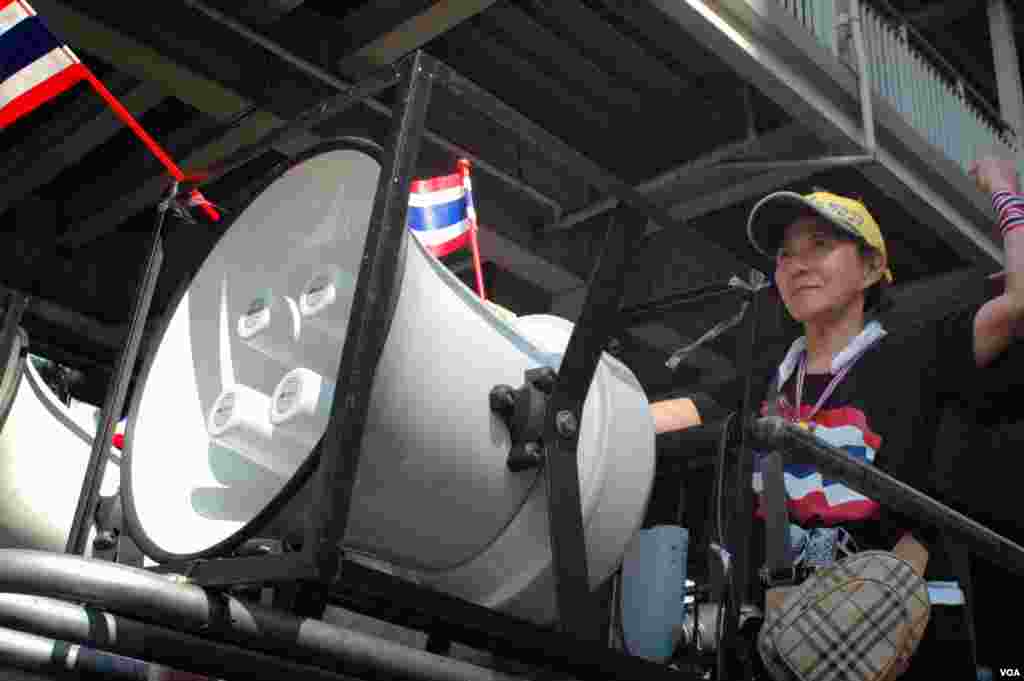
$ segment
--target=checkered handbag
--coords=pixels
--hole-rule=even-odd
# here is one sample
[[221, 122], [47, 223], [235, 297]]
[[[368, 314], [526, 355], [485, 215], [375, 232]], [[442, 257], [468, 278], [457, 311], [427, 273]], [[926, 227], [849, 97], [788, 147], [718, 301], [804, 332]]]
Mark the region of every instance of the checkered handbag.
[[913, 569], [910, 563], [887, 551], [865, 551], [850, 556], [814, 573], [787, 595], [781, 607], [768, 611], [758, 638], [758, 649], [767, 669], [776, 681], [883, 681], [901, 652], [909, 656], [916, 650], [929, 620], [931, 606], [926, 583]]

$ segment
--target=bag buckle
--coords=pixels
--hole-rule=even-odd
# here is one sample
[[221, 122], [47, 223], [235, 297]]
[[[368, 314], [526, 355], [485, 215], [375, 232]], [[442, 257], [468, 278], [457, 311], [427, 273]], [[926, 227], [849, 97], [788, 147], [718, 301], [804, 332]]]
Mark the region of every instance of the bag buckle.
[[766, 588], [771, 588], [779, 586], [792, 586], [798, 584], [806, 579], [815, 570], [814, 566], [791, 566], [791, 567], [773, 570], [766, 567], [762, 567], [759, 572], [762, 583]]

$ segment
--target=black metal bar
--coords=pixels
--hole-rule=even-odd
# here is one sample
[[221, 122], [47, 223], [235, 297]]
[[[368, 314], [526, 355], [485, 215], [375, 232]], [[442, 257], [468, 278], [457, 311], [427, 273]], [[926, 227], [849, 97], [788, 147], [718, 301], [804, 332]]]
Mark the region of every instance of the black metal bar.
[[7, 290], [6, 308], [3, 321], [3, 326], [0, 330], [0, 365], [0, 380], [7, 366], [7, 362], [13, 347], [21, 321], [29, 301], [28, 296], [12, 290]]
[[749, 338], [743, 346], [740, 365], [744, 369], [745, 381], [740, 417], [741, 423], [739, 446], [727, 469], [731, 472], [728, 483], [735, 492], [727, 539], [732, 562], [727, 580], [729, 587], [722, 639], [719, 649], [719, 678], [735, 678], [743, 673], [736, 665], [741, 658], [737, 646], [741, 643], [738, 634], [740, 610], [747, 596], [750, 559], [749, 550], [753, 528], [753, 509], [754, 495], [751, 482], [753, 474], [753, 455], [748, 434], [754, 415], [754, 405], [759, 402], [759, 397], [752, 394], [752, 379], [755, 368], [755, 350], [758, 338], [759, 302], [762, 296], [755, 292], [748, 297], [751, 303], [747, 318]]
[[627, 266], [632, 252], [630, 230], [641, 227], [645, 217], [629, 207], [621, 207], [609, 216], [604, 246], [594, 268], [588, 287], [586, 300], [567, 347], [548, 407], [544, 431], [546, 479], [548, 488], [548, 517], [560, 624], [562, 631], [571, 633], [584, 641], [599, 642], [604, 639], [590, 590], [580, 497], [577, 455], [577, 438], [583, 405], [598, 363], [610, 337], [621, 328], [620, 312]]
[[[515, 681], [507, 675], [458, 660], [438, 656], [381, 637], [327, 624], [323, 621], [298, 617], [251, 602], [245, 602], [221, 590], [206, 590], [192, 584], [173, 581], [149, 572], [108, 562], [40, 551], [0, 549], [0, 607], [12, 600], [12, 594], [27, 594], [84, 603], [108, 612], [205, 639], [325, 669], [350, 671], [376, 679], [403, 679], [413, 681]], [[302, 675], [281, 674], [275, 678], [308, 678]], [[94, 626], [104, 626], [104, 620], [92, 621]]]
[[719, 298], [728, 295], [746, 295], [746, 290], [727, 282], [707, 285], [675, 293], [622, 309], [624, 324], [627, 328], [649, 322], [662, 320], [665, 314], [677, 308], [688, 305], [706, 302], [711, 299]]
[[394, 85], [399, 81], [401, 73], [390, 65], [380, 72], [371, 75], [345, 91], [313, 106], [300, 114], [299, 116], [267, 134], [257, 141], [234, 152], [225, 158], [203, 170], [202, 175], [196, 178], [196, 183], [203, 184], [211, 182], [244, 165], [281, 144], [289, 141], [307, 132], [312, 128], [345, 111], [361, 101], [366, 100]]
[[[680, 234], [705, 242], [707, 238], [687, 222], [676, 219], [664, 208], [659, 206], [634, 188], [611, 173], [488, 92], [459, 74], [443, 62], [428, 58], [436, 64], [436, 80], [453, 94], [498, 124], [517, 135], [522, 140], [542, 150], [546, 156], [568, 168], [573, 175], [582, 179], [599, 189], [634, 207], [663, 228], [670, 228]], [[643, 231], [641, 226], [636, 233]]]
[[918, 518], [953, 535], [973, 552], [1018, 575], [1024, 576], [1024, 547], [1014, 542], [869, 464], [849, 456], [842, 450], [828, 445], [802, 429], [776, 417], [764, 417], [753, 422], [752, 431], [756, 438], [766, 446], [779, 448], [787, 462], [810, 463], [819, 468], [823, 474], [836, 479], [854, 490], [902, 513]]
[[[321, 681], [347, 681], [354, 677], [324, 670], [310, 664], [302, 664], [240, 646], [214, 641], [123, 616], [47, 598], [26, 598], [18, 594], [0, 594], [0, 623], [37, 636], [52, 637], [57, 640], [49, 642], [57, 651], [66, 648], [65, 640], [125, 656], [136, 661], [154, 662], [184, 671], [213, 675], [217, 678], [277, 681], [281, 679], [315, 679]], [[138, 667], [129, 660], [123, 666], [132, 672]], [[106, 672], [116, 671], [116, 667], [108, 666]]]
[[207, 587], [220, 587], [244, 584], [258, 584], [313, 579], [318, 576], [315, 567], [304, 554], [297, 553], [226, 558], [220, 558], [182, 563], [168, 563], [152, 567], [150, 571], [159, 574], [176, 574], [186, 576], [191, 582]]
[[413, 178], [432, 87], [433, 72], [422, 53], [416, 53], [401, 64], [402, 76], [397, 99], [400, 114], [394, 118], [389, 147], [391, 152], [384, 162], [372, 211], [346, 338], [339, 363], [336, 395], [322, 444], [319, 464], [313, 483], [313, 502], [307, 524], [303, 550], [317, 570], [322, 582], [335, 579], [340, 565], [338, 546], [346, 530], [372, 385], [381, 351], [389, 332], [394, 296], [398, 294], [401, 254], [405, 244], [409, 186]]
[[330, 599], [332, 604], [405, 627], [443, 632], [452, 639], [478, 649], [491, 651], [496, 655], [569, 673], [580, 679], [608, 679], [618, 681], [665, 681], [695, 678], [641, 658], [628, 656], [601, 645], [581, 641], [575, 636], [509, 616], [446, 594], [426, 589], [359, 564], [346, 561], [343, 568], [345, 579], [331, 588]]
[[150, 306], [163, 261], [163, 227], [168, 209], [178, 193], [178, 185], [175, 181], [170, 187], [164, 200], [158, 203], [149, 252], [137, 290], [134, 308], [126, 341], [108, 389], [101, 417], [101, 425], [94, 440], [65, 550], [70, 554], [81, 555], [85, 552], [94, 510], [96, 506], [116, 423], [120, 418], [128, 388], [135, 367], [138, 351], [145, 328]]

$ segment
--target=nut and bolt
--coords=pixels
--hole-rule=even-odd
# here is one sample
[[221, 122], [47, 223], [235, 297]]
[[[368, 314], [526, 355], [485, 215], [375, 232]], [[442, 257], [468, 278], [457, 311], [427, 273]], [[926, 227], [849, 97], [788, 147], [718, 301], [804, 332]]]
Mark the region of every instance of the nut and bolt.
[[570, 410], [561, 410], [556, 415], [556, 428], [558, 432], [563, 438], [574, 438], [578, 431], [578, 422], [576, 417]]

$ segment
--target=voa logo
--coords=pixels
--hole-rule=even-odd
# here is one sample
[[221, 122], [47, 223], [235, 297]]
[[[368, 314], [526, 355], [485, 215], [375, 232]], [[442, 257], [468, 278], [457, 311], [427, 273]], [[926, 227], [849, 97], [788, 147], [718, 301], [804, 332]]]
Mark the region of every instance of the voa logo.
[[1021, 677], [1021, 674], [1018, 668], [1003, 668], [999, 670], [1001, 677]]

